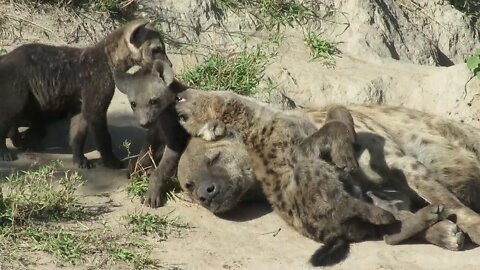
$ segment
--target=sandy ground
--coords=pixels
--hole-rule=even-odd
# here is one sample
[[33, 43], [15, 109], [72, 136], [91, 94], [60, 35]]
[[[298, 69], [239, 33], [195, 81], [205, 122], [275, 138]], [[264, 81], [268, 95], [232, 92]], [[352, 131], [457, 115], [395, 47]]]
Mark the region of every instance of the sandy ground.
[[[141, 210], [161, 214], [170, 213], [173, 209], [172, 215], [194, 227], [186, 230], [179, 235], [171, 237], [165, 242], [148, 241], [154, 246], [152, 256], [169, 265], [185, 269], [314, 269], [308, 263], [309, 256], [321, 245], [302, 236], [286, 225], [266, 204], [256, 203], [245, 203], [235, 211], [224, 217], [217, 217], [201, 207], [184, 200], [170, 200], [166, 206], [159, 209], [146, 209], [136, 200], [129, 198], [124, 189], [128, 181], [125, 176], [125, 170], [110, 170], [102, 168], [80, 171], [87, 181], [80, 191], [84, 196], [84, 201], [91, 204], [108, 203], [111, 207], [111, 212], [104, 214], [99, 220], [105, 219], [117, 222], [126, 214]], [[379, 240], [353, 244], [348, 259], [330, 269], [479, 269], [480, 248], [469, 247], [465, 251], [453, 252], [425, 244], [408, 244], [397, 246], [389, 246]], [[118, 91], [114, 98], [109, 114], [111, 128], [115, 149], [120, 156], [124, 157], [126, 153], [120, 146], [125, 139], [131, 140], [135, 151], [141, 146], [143, 131], [136, 126], [125, 97]], [[66, 147], [67, 137], [65, 122], [50, 128], [44, 144], [50, 148], [43, 153], [20, 153], [18, 161], [0, 164], [0, 170], [5, 172], [15, 168], [27, 168], [33, 162], [61, 158], [66, 168], [72, 168], [70, 156]], [[55, 263], [46, 255], [34, 269], [56, 269]], [[88, 153], [88, 157], [98, 157], [97, 153], [93, 151]], [[89, 266], [66, 267], [83, 270]], [[87, 146], [89, 152], [93, 149], [91, 140]], [[120, 266], [114, 269], [125, 269]]]

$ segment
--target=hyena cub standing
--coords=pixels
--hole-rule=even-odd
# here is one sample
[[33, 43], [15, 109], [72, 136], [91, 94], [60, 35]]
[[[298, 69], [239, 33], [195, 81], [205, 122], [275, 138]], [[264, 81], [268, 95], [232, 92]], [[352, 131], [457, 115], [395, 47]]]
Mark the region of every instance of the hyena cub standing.
[[174, 106], [176, 94], [187, 88], [179, 82], [175, 80], [173, 71], [169, 63], [160, 60], [144, 66], [133, 74], [123, 73], [115, 73], [115, 79], [118, 89], [127, 95], [132, 109], [136, 118], [141, 126], [147, 129], [147, 139], [140, 153], [139, 157], [143, 157], [151, 146], [155, 162], [159, 161], [158, 166], [149, 177], [149, 187], [146, 196], [146, 204], [152, 207], [158, 207], [164, 204], [167, 185], [167, 181], [173, 176], [177, 168], [179, 157], [184, 150], [190, 137], [179, 123], [177, 115]]
[[[8, 135], [16, 145], [25, 145], [32, 144], [31, 134], [43, 134], [45, 120], [66, 116], [72, 116], [70, 130], [70, 144], [72, 148], [74, 163], [83, 168], [89, 168], [93, 166], [84, 155], [83, 151], [88, 129], [92, 129], [104, 166], [112, 168], [122, 168], [122, 162], [113, 154], [110, 135], [108, 130], [106, 114], [115, 89], [112, 71], [124, 72], [135, 63], [147, 63], [155, 59], [169, 61], [165, 53], [165, 47], [160, 35], [144, 20], [137, 20], [117, 29], [92, 47], [78, 48], [40, 44], [27, 44], [19, 47], [0, 58], [0, 160], [10, 161], [16, 158], [6, 147], [5, 140]], [[18, 127], [26, 122], [32, 129], [23, 136], [18, 133]]]

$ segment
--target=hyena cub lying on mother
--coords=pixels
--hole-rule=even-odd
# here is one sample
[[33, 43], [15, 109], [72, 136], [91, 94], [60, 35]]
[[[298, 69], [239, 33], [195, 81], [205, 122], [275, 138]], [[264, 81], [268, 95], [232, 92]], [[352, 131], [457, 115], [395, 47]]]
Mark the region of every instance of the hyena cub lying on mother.
[[[318, 150], [327, 149], [331, 157], [336, 156], [331, 151], [335, 147], [327, 141], [326, 147], [312, 148], [315, 143], [322, 142], [324, 136], [332, 133], [354, 137], [346, 125], [338, 125], [338, 121], [332, 125], [328, 122], [320, 131], [306, 118], [271, 109], [252, 99], [225, 92], [206, 92], [190, 89], [178, 94], [179, 100], [176, 106], [182, 124], [190, 134], [212, 139], [217, 135], [222, 135], [223, 124], [231, 125], [238, 131], [246, 147], [256, 177], [261, 184], [267, 199], [278, 214], [289, 224], [306, 236], [325, 243], [311, 258], [313, 265], [327, 265], [335, 263], [344, 258], [348, 252], [349, 242], [362, 240], [367, 237], [390, 232], [398, 232], [397, 237], [408, 237], [413, 236], [409, 230], [418, 227], [417, 218], [400, 225], [389, 212], [357, 198], [346, 191], [344, 186], [348, 180], [338, 168], [321, 159]], [[428, 222], [422, 225], [428, 226], [437, 221], [442, 209], [439, 205], [432, 205], [419, 212], [424, 217], [428, 217]], [[200, 187], [204, 197], [199, 199], [204, 202], [215, 201], [216, 185], [206, 185]], [[222, 174], [222, 169], [217, 167], [215, 171], [210, 171], [208, 166], [212, 166], [223, 156], [220, 154], [208, 160], [205, 169], [215, 177]], [[192, 190], [193, 186], [187, 180], [185, 188]]]
[[[417, 111], [402, 108], [371, 106], [348, 106], [355, 120], [355, 128], [358, 132], [356, 142], [359, 147], [357, 155], [361, 170], [352, 174], [354, 182], [366, 190], [382, 191], [390, 189], [398, 190], [407, 204], [403, 210], [414, 210], [425, 205], [419, 196], [431, 203], [446, 203], [448, 214], [456, 215], [458, 225], [469, 234], [472, 240], [478, 244], [479, 216], [465, 205], [479, 211], [480, 170], [477, 146], [479, 131], [466, 125], [461, 125]], [[186, 155], [181, 159], [197, 159], [197, 165], [188, 167], [180, 165], [179, 172], [179, 179], [187, 190], [186, 184], [195, 185], [211, 179], [212, 167], [206, 166], [211, 157], [222, 150], [221, 159], [216, 160], [215, 165], [228, 163], [230, 169], [226, 171], [217, 171], [215, 176], [223, 182], [215, 184], [229, 188], [221, 189], [215, 196], [215, 203], [222, 205], [221, 209], [228, 210], [235, 206], [242, 194], [251, 189], [253, 181], [236, 181], [240, 178], [249, 179], [249, 174], [242, 175], [231, 169], [234, 165], [230, 164], [242, 159], [237, 153], [241, 143], [223, 140], [219, 148], [218, 143], [193, 140], [186, 150]], [[459, 250], [463, 242], [463, 235], [452, 221], [444, 220], [427, 229], [422, 235], [428, 242], [453, 250]], [[324, 124], [329, 110], [325, 109], [307, 109], [286, 113], [310, 120], [319, 128]], [[221, 108], [216, 113], [217, 106], [226, 105], [212, 97], [213, 109], [204, 110], [212, 113], [210, 118], [222, 118], [224, 111], [228, 111], [227, 106]], [[235, 105], [235, 99], [224, 94], [223, 98], [229, 100], [228, 105]], [[412, 215], [402, 210], [399, 218]], [[222, 197], [235, 197], [235, 199], [222, 200]], [[252, 107], [256, 103], [249, 100], [248, 105]], [[396, 243], [398, 239], [391, 238], [391, 243]], [[228, 160], [227, 156], [234, 156], [237, 158]], [[216, 210], [207, 205], [212, 212]], [[409, 200], [415, 203], [409, 205]]]
[[[72, 117], [70, 131], [70, 144], [72, 148], [74, 163], [83, 168], [93, 167], [84, 155], [83, 150], [88, 129], [92, 129], [104, 165], [111, 168], [118, 168], [122, 166], [121, 161], [113, 154], [110, 135], [108, 130], [106, 113], [115, 90], [115, 86], [112, 72], [124, 72], [134, 64], [145, 64], [157, 58], [169, 62], [165, 52], [165, 46], [158, 32], [144, 20], [137, 20], [118, 28], [92, 47], [78, 48], [40, 44], [25, 44], [0, 57], [0, 161], [9, 161], [16, 158], [6, 147], [5, 140], [9, 136], [15, 146], [29, 148], [34, 147], [38, 140], [45, 132], [45, 121], [66, 116]], [[18, 133], [18, 127], [26, 124], [31, 128], [24, 134]]]

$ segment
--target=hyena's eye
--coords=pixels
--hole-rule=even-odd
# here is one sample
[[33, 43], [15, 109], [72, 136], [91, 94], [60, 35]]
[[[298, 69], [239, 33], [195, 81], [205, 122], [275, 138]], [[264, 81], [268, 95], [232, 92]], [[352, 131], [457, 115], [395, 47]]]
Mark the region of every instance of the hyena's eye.
[[194, 185], [192, 181], [188, 180], [185, 184], [186, 189], [190, 191], [192, 191], [194, 187]]
[[131, 102], [130, 103], [131, 107], [134, 108], [135, 108], [137, 104], [135, 104], [137, 103], [133, 101]]
[[213, 165], [218, 161], [219, 161], [221, 152], [218, 152], [214, 154], [215, 155], [210, 156], [207, 162], [207, 166], [209, 166], [209, 167]]
[[159, 105], [161, 101], [159, 100], [161, 99], [158, 98], [154, 99], [150, 99], [149, 102], [150, 105]]

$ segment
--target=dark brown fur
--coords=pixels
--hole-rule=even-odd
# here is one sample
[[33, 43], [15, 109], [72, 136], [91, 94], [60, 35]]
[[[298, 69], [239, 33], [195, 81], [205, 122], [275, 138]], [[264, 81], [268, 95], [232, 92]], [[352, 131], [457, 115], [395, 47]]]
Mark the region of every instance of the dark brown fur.
[[91, 127], [104, 165], [111, 168], [120, 168], [122, 164], [112, 151], [111, 138], [108, 130], [106, 113], [115, 88], [112, 71], [124, 71], [134, 63], [151, 62], [153, 57], [168, 61], [160, 34], [147, 25], [148, 22], [139, 20], [132, 22], [114, 31], [94, 46], [85, 48], [78, 48], [40, 44], [26, 44], [17, 48], [0, 58], [0, 109], [0, 160], [11, 160], [15, 158], [5, 145], [5, 137], [10, 136], [19, 147], [27, 141], [18, 133], [17, 128], [26, 123], [34, 130], [42, 130], [46, 121], [66, 116], [71, 117], [70, 140], [74, 163], [83, 168], [89, 168], [93, 165], [84, 156], [83, 151], [87, 130]]
[[[173, 71], [169, 63], [161, 60], [157, 60], [150, 64], [146, 64], [139, 70], [133, 74], [115, 73], [114, 76], [119, 90], [127, 95], [134, 114], [138, 121], [143, 127], [148, 129], [147, 134], [147, 139], [140, 153], [139, 163], [143, 166], [153, 165], [152, 162], [159, 162], [157, 167], [149, 177], [149, 186], [144, 203], [152, 207], [158, 207], [164, 204], [167, 185], [167, 181], [173, 176], [177, 167], [180, 156], [189, 140], [189, 136], [178, 122], [176, 112], [174, 108], [175, 94], [184, 90], [186, 87], [174, 79]], [[149, 148], [152, 150], [154, 159], [142, 159]]]

